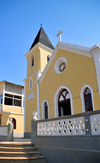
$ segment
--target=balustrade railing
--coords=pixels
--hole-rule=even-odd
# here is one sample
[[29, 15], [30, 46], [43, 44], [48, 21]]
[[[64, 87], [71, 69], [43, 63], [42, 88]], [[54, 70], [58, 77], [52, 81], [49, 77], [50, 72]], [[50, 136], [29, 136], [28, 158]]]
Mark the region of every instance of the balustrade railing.
[[36, 136], [61, 136], [82, 135], [88, 135], [86, 136], [93, 135], [100, 135], [100, 110], [96, 111], [92, 111], [78, 114], [74, 115], [59, 117], [50, 119], [38, 120], [33, 119], [33, 123], [32, 130], [34, 125], [34, 131], [32, 131], [33, 135]]

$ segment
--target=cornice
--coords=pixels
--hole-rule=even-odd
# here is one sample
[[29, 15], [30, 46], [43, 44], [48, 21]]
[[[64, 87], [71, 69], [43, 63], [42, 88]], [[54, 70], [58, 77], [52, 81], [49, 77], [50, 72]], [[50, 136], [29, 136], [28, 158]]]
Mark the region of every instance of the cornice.
[[28, 77], [23, 80], [24, 81], [25, 81], [30, 78], [34, 75], [40, 73], [41, 73], [43, 72], [39, 70], [35, 72]]
[[55, 51], [51, 49], [40, 43], [37, 43], [26, 55], [25, 53], [26, 58], [33, 50], [34, 52], [34, 48], [35, 49], [38, 47], [40, 47], [50, 52], [51, 52]]

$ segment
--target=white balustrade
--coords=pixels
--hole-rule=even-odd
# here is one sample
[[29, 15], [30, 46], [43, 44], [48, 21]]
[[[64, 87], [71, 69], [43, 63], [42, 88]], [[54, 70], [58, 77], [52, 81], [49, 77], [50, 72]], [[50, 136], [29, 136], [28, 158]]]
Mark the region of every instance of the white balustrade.
[[7, 128], [9, 127], [5, 126], [2, 126], [4, 127], [0, 126], [0, 136], [7, 136]]
[[41, 122], [37, 122], [37, 135], [40, 136], [52, 136], [67, 135], [67, 136], [74, 135], [85, 135], [85, 126], [84, 117], [75, 117], [77, 118], [63, 119], [55, 120], [51, 121]]
[[100, 114], [95, 114], [90, 116], [91, 128], [91, 134], [94, 135], [100, 135]]

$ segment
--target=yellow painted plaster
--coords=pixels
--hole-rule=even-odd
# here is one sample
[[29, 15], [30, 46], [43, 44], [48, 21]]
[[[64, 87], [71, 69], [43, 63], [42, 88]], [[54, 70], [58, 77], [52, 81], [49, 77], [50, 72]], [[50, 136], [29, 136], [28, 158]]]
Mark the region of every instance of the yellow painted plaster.
[[4, 111], [7, 112], [22, 113], [22, 108], [21, 107], [17, 107], [13, 106], [4, 105]]
[[[45, 98], [49, 103], [49, 118], [55, 117], [54, 111], [54, 100], [55, 94], [58, 89], [61, 85], [65, 85], [66, 86], [71, 90], [73, 99], [73, 112], [74, 114], [83, 112], [82, 111], [82, 104], [80, 96], [80, 94], [82, 87], [86, 84], [90, 85], [93, 89], [93, 92], [97, 91], [98, 89], [96, 75], [94, 61], [92, 57], [89, 57], [78, 54], [71, 52], [59, 49], [56, 54], [47, 72], [40, 85], [40, 108]], [[67, 61], [67, 65], [65, 70], [61, 74], [57, 74], [54, 70], [54, 66], [56, 62], [60, 57], [65, 57]], [[96, 109], [100, 109], [100, 107], [99, 102], [100, 104], [99, 96], [94, 93], [94, 105], [96, 106], [95, 109]], [[96, 96], [98, 96], [98, 102], [97, 101], [96, 98]], [[97, 108], [96, 104], [97, 106], [96, 102], [97, 102], [98, 104], [98, 108]], [[53, 110], [52, 108], [53, 106]], [[41, 108], [40, 109], [41, 111]]]
[[[29, 132], [31, 131], [31, 120], [33, 117], [32, 111], [37, 111], [37, 87], [35, 83], [34, 82], [36, 81], [37, 77], [36, 73], [34, 76], [33, 74], [32, 78], [31, 76], [33, 83], [32, 82], [33, 86], [32, 89], [29, 89], [29, 80], [31, 79], [27, 79], [26, 82], [26, 131]], [[34, 99], [32, 99], [28, 101], [28, 94], [32, 93], [33, 91], [34, 93]]]

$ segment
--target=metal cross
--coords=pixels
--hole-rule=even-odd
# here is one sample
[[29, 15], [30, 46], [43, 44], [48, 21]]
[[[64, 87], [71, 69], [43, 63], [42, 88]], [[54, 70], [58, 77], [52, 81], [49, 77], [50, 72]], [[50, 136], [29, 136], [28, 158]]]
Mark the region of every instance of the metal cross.
[[57, 38], [59, 35], [59, 42], [61, 42], [61, 34], [64, 32], [59, 30], [57, 36], [56, 34]]

